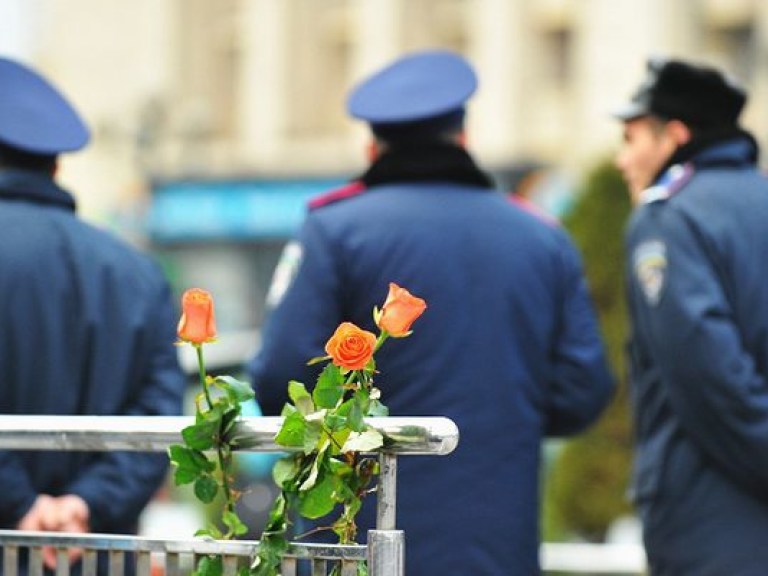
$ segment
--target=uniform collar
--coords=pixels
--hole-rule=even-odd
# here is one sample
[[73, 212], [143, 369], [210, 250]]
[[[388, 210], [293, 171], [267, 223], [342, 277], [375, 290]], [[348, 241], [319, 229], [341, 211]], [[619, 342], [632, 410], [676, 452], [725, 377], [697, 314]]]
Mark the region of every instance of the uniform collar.
[[72, 195], [56, 184], [52, 178], [38, 172], [20, 169], [0, 169], [0, 200], [19, 200], [39, 204], [54, 205], [74, 211], [77, 206]]
[[467, 151], [456, 145], [444, 143], [422, 144], [417, 146], [399, 145], [386, 151], [374, 162], [360, 179], [368, 187], [386, 184], [408, 182], [450, 182], [485, 188], [493, 188], [493, 181], [479, 169]]
[[640, 192], [640, 203], [645, 204], [661, 200], [665, 200], [682, 189], [691, 178], [695, 172], [712, 168], [746, 168], [754, 166], [757, 160], [758, 149], [757, 144], [751, 135], [741, 130], [736, 134], [731, 134], [731, 138], [700, 138], [679, 149], [657, 178], [652, 186]]
[[654, 185], [641, 191], [640, 196], [640, 204], [647, 204], [658, 201], [665, 200], [680, 190], [690, 179], [695, 171], [692, 163], [686, 163], [684, 164], [676, 164], [670, 167], [659, 177]]
[[737, 127], [730, 127], [720, 130], [713, 130], [700, 134], [676, 150], [659, 172], [657, 176], [657, 180], [673, 165], [691, 162], [696, 168], [720, 166], [739, 166], [756, 165], [759, 153], [759, 148], [757, 142], [751, 134]]
[[735, 138], [706, 148], [694, 156], [692, 159], [693, 164], [698, 168], [730, 166], [735, 167], [745, 167], [755, 165], [757, 160], [757, 146], [753, 139], [749, 138]]

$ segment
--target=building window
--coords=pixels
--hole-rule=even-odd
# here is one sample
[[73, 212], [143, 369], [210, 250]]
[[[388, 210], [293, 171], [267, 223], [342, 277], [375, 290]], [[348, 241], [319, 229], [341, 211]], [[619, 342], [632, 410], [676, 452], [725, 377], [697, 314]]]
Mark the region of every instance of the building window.
[[222, 0], [215, 2], [204, 0], [188, 0], [180, 4], [181, 24], [179, 28], [180, 49], [178, 55], [180, 62], [178, 69], [180, 93], [175, 112], [179, 117], [180, 131], [193, 141], [233, 136], [236, 126], [236, 95], [239, 65], [238, 26], [239, 9], [237, 0]]
[[460, 53], [466, 53], [468, 41], [468, 17], [469, 3], [465, 0], [409, 0], [402, 3], [401, 11], [402, 21], [402, 44], [405, 51], [438, 47], [455, 50]]
[[571, 61], [572, 45], [573, 45], [571, 29], [566, 27], [555, 27], [543, 31], [541, 38], [543, 50], [541, 60], [543, 80], [551, 87], [557, 89], [565, 89], [570, 85], [572, 68]]
[[350, 0], [323, 0], [321, 8], [315, 0], [289, 0], [289, 12], [290, 38], [296, 39], [287, 45], [287, 97], [289, 101], [288, 134], [293, 137], [319, 137], [332, 135], [341, 131], [346, 124], [344, 101], [348, 85], [348, 70], [353, 36]]
[[754, 25], [750, 22], [729, 26], [713, 27], [708, 30], [706, 36], [706, 49], [713, 59], [719, 63], [730, 73], [742, 82], [748, 82], [755, 76], [757, 53], [757, 37]]

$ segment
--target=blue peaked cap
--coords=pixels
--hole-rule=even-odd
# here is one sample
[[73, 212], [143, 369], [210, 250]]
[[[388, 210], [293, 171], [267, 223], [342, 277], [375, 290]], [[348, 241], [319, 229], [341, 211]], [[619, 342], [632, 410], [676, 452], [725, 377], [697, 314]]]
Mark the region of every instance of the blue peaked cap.
[[75, 151], [85, 146], [89, 139], [89, 130], [79, 115], [59, 91], [40, 75], [28, 67], [9, 59], [0, 57], [0, 144], [26, 153], [42, 155], [54, 155], [62, 152]]
[[462, 123], [464, 113], [464, 104], [475, 91], [478, 83], [476, 75], [469, 63], [458, 54], [445, 50], [431, 50], [406, 55], [375, 73], [356, 86], [348, 96], [347, 109], [351, 116], [368, 122], [375, 133], [383, 134], [401, 131], [409, 133], [415, 129], [437, 129]]

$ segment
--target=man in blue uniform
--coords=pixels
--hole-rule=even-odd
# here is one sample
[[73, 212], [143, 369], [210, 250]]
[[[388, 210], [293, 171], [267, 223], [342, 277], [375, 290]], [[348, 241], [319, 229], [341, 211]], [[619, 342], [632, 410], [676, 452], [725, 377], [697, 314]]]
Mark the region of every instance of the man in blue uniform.
[[637, 447], [633, 494], [644, 523], [644, 537], [653, 576], [765, 575], [768, 568], [768, 372], [768, 182], [756, 167], [758, 149], [754, 139], [737, 124], [747, 94], [714, 68], [673, 60], [657, 60], [648, 63], [648, 76], [629, 104], [616, 114], [624, 123], [624, 143], [616, 159], [637, 205], [627, 231], [628, 292], [632, 323], [631, 364]]
[[[404, 56], [355, 87], [348, 100], [348, 113], [371, 124], [370, 167], [351, 185], [315, 199], [298, 239], [302, 254], [293, 280], [267, 322], [261, 351], [250, 366], [258, 398], [267, 413], [278, 413], [286, 399], [286, 383], [293, 378], [312, 383], [316, 370], [305, 361], [323, 353], [323, 345], [342, 320], [373, 331], [372, 309], [383, 302], [392, 281], [427, 301], [428, 308], [407, 340], [391, 342], [377, 354], [377, 385], [393, 416], [447, 416], [456, 422], [462, 435], [456, 452], [445, 458], [404, 458], [398, 467], [397, 526], [406, 532], [407, 573], [420, 576], [453, 574], [530, 576], [538, 572], [538, 502], [541, 439], [545, 436], [575, 434], [594, 421], [612, 394], [612, 383], [577, 253], [563, 230], [512, 204], [476, 165], [463, 146], [465, 104], [478, 84], [473, 70], [463, 58], [448, 51], [427, 51]], [[371, 508], [363, 513], [362, 528], [372, 526]]]
[[[170, 415], [180, 413], [185, 381], [174, 351], [176, 316], [165, 278], [159, 268], [145, 256], [110, 235], [76, 218], [74, 198], [54, 181], [58, 154], [83, 148], [90, 134], [77, 113], [56, 89], [30, 68], [5, 58], [0, 58], [0, 301], [0, 414], [112, 415]], [[164, 479], [168, 456], [161, 454], [123, 453], [28, 452], [0, 451], [0, 527], [28, 530], [129, 533], [136, 530], [138, 515]], [[53, 551], [46, 552], [46, 564], [53, 563]]]

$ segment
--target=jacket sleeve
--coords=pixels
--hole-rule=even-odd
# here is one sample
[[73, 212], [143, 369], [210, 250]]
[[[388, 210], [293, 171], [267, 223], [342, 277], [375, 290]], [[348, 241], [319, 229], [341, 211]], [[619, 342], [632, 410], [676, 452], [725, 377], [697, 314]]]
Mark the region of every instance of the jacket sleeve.
[[[743, 344], [732, 308], [724, 291], [718, 259], [712, 241], [679, 211], [664, 209], [643, 232], [643, 238], [653, 236], [662, 240], [666, 246], [667, 262], [662, 291], [657, 305], [642, 300], [642, 287], [636, 284], [634, 291], [642, 301], [634, 303], [640, 313], [647, 315], [652, 355], [657, 358], [662, 382], [682, 428], [695, 444], [738, 485], [768, 495], [768, 382]], [[631, 281], [639, 283], [636, 273]]]
[[0, 500], [0, 528], [7, 529], [14, 529], [22, 517], [29, 511], [38, 495], [31, 482], [16, 452], [2, 450], [0, 454], [0, 492], [4, 495]]
[[320, 223], [310, 215], [299, 234], [301, 254], [297, 272], [282, 298], [270, 314], [263, 331], [261, 348], [248, 367], [249, 376], [254, 387], [257, 400], [265, 415], [278, 415], [287, 399], [287, 385], [290, 380], [298, 380], [311, 387], [320, 371], [318, 366], [307, 366], [308, 359], [325, 354], [324, 345], [339, 323], [341, 314], [338, 294], [340, 289], [340, 274], [333, 257], [334, 251], [331, 242]]
[[[92, 531], [111, 531], [117, 529], [123, 530], [132, 523], [160, 486], [168, 468], [168, 455], [163, 453], [119, 452], [103, 452], [69, 484], [67, 492], [81, 496], [89, 504]], [[140, 378], [141, 385], [122, 411], [122, 415], [148, 416], [181, 414], [183, 396], [187, 381], [179, 366], [175, 346], [176, 314], [170, 298], [170, 292], [167, 286], [163, 286], [153, 307], [154, 313], [145, 334], [147, 343], [145, 351], [149, 360], [143, 363], [144, 371]]]
[[570, 435], [581, 431], [596, 420], [612, 396], [614, 388], [614, 381], [608, 368], [601, 336], [578, 253], [572, 243], [563, 233], [561, 254], [560, 293], [560, 322], [556, 329], [552, 360], [554, 368], [547, 392], [547, 435], [553, 436]]

